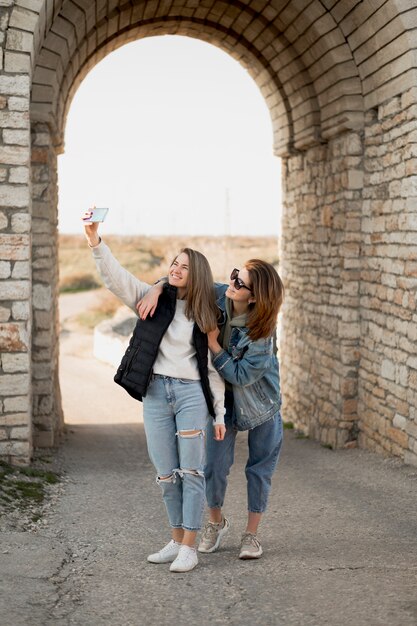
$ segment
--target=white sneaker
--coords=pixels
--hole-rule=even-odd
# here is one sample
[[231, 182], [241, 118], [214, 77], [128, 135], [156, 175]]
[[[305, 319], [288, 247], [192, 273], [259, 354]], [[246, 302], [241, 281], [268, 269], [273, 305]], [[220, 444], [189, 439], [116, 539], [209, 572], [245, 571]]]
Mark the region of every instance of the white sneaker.
[[211, 553], [217, 550], [223, 537], [224, 537], [230, 528], [230, 524], [227, 518], [223, 517], [222, 522], [218, 523], [208, 522], [203, 531], [198, 547], [198, 551], [202, 553]]
[[198, 563], [198, 559], [196, 549], [185, 545], [181, 545], [177, 557], [171, 565], [169, 570], [172, 572], [185, 572], [190, 571], [195, 568]]
[[181, 545], [173, 540], [172, 540], [158, 552], [152, 554], [147, 557], [147, 561], [153, 563], [159, 564], [171, 562], [175, 560], [178, 555]]

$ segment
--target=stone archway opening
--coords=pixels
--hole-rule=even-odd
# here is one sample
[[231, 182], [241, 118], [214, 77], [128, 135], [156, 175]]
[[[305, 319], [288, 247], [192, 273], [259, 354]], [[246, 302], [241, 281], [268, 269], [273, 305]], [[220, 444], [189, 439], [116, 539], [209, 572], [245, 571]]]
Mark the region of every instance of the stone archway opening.
[[[270, 115], [264, 99], [248, 73], [231, 57], [219, 48], [198, 39], [176, 35], [143, 37], [117, 49], [96, 65], [80, 85], [66, 121], [65, 152], [59, 156], [60, 232], [77, 233], [80, 229], [78, 212], [88, 202], [112, 207], [104, 226], [116, 234], [122, 232], [127, 212], [135, 213], [128, 226], [129, 234], [197, 235], [201, 234], [246, 234], [242, 227], [246, 221], [247, 233], [262, 234], [262, 220], [267, 220], [263, 233], [278, 233], [280, 198], [271, 181], [279, 188], [279, 158], [273, 155], [273, 141]], [[273, 199], [267, 200], [269, 212], [264, 207], [266, 191], [261, 188], [266, 184]], [[226, 205], [231, 213], [228, 225], [225, 218]], [[253, 225], [248, 224], [254, 211]]]
[[[251, 237], [261, 234], [276, 238], [257, 254], [276, 262], [278, 254], [279, 193], [273, 193], [276, 204], [269, 200], [271, 215], [259, 204], [251, 206], [241, 190], [264, 201], [272, 186], [271, 175], [265, 176], [256, 160], [277, 171], [279, 158], [273, 156], [271, 123], [267, 107], [251, 77], [228, 55], [206, 42], [179, 36], [143, 38], [111, 53], [92, 69], [79, 88], [66, 119], [65, 154], [58, 157], [58, 184], [60, 195], [58, 218], [60, 235], [66, 210], [74, 215], [68, 232], [83, 237], [80, 212], [87, 198], [96, 197], [97, 191], [111, 209], [101, 234], [122, 264], [129, 259], [115, 234], [128, 235], [122, 245], [132, 249], [132, 236], [136, 235], [136, 246], [148, 249], [148, 240], [141, 241], [145, 234], [171, 236], [174, 241], [166, 241], [161, 271], [165, 273], [168, 261], [181, 245], [190, 245], [206, 252], [218, 280], [223, 280], [237, 261], [232, 252], [242, 255], [241, 261], [256, 255], [252, 250], [236, 251], [236, 243], [216, 242], [213, 236], [243, 235]], [[60, 382], [67, 425], [74, 389], [69, 390], [68, 381], [74, 370], [74, 355], [68, 345], [73, 335], [65, 332], [60, 351]], [[108, 334], [94, 352], [116, 368], [120, 361], [113, 353]], [[77, 265], [71, 269], [78, 281], [83, 271], [89, 275], [94, 265], [91, 258], [91, 267]], [[151, 197], [141, 189], [149, 176], [155, 185]], [[130, 257], [130, 270], [149, 283], [162, 274], [145, 277], [139, 269], [133, 271]], [[78, 256], [77, 246], [83, 246], [86, 258], [90, 256], [84, 242], [78, 240], [73, 248], [74, 256]], [[192, 207], [184, 206], [185, 192], [193, 195]], [[113, 342], [118, 355], [124, 337], [120, 336]], [[65, 295], [60, 298], [60, 313], [67, 308], [62, 305], [72, 297]], [[172, 188], [173, 169], [179, 181], [177, 190]], [[114, 394], [109, 371], [109, 385], [102, 392]], [[184, 239], [184, 235], [201, 237], [200, 242]], [[65, 157], [71, 178], [59, 161]], [[80, 360], [77, 380], [86, 363]], [[280, 177], [274, 172], [274, 184], [279, 187]], [[101, 102], [106, 103], [100, 112], [94, 108]], [[158, 55], [158, 61], [151, 62], [150, 53]], [[184, 216], [173, 215], [181, 206]], [[161, 123], [160, 116], [165, 113], [168, 122]], [[267, 218], [270, 230], [260, 223]], [[269, 182], [268, 193], [260, 188]], [[158, 186], [170, 189], [167, 196]], [[105, 337], [96, 330], [93, 338]], [[228, 187], [223, 187], [226, 178], [231, 179]], [[122, 187], [131, 180], [130, 189]], [[84, 387], [90, 379], [86, 372]], [[226, 202], [230, 214], [226, 220]], [[178, 161], [174, 164], [165, 153]], [[193, 176], [200, 176], [194, 186]]]
[[[35, 84], [36, 80], [45, 81], [47, 74], [44, 67], [40, 67], [50, 56], [46, 50], [48, 43], [40, 53], [39, 69], [34, 72], [34, 85], [32, 93], [32, 115], [40, 120], [32, 124], [33, 149], [32, 168], [34, 179], [43, 179], [48, 185], [34, 187], [33, 206], [51, 211], [49, 222], [56, 228], [57, 219], [56, 210], [57, 197], [46, 194], [56, 191], [55, 186], [57, 178], [56, 165], [56, 157], [63, 149], [64, 128], [70, 104], [77, 89], [87, 72], [107, 54], [134, 39], [161, 34], [177, 34], [200, 39], [219, 46], [219, 36], [211, 26], [200, 28], [186, 22], [178, 25], [168, 20], [156, 26], [155, 24], [131, 28], [128, 37], [123, 33], [113, 34], [109, 45], [101, 46], [88, 59], [67, 89], [64, 100], [61, 94], [56, 94], [44, 84]], [[35, 438], [35, 445], [53, 445], [62, 428], [63, 419], [58, 379], [51, 376], [43, 384], [37, 385], [34, 391], [39, 391], [39, 396], [33, 399]], [[269, 74], [251, 52], [243, 54], [242, 45], [237, 43], [232, 54], [250, 73], [263, 94], [270, 113], [273, 125], [282, 128], [282, 120], [286, 115], [285, 108], [277, 97], [277, 87]], [[57, 327], [57, 274], [53, 278], [54, 287], [41, 285], [38, 289], [44, 294], [46, 300], [51, 293], [50, 306], [51, 326]], [[44, 351], [44, 367], [48, 368], [46, 361], [49, 361], [50, 373], [57, 371], [58, 345], [54, 340], [54, 351]], [[49, 411], [45, 412], [45, 402], [43, 396], [48, 385]], [[282, 131], [274, 136], [275, 153], [278, 138], [282, 143]], [[57, 253], [57, 239], [55, 238], [51, 256], [55, 257]], [[33, 350], [41, 360], [42, 352], [37, 347]], [[220, 45], [220, 47], [231, 53], [227, 46]], [[41, 153], [39, 165], [36, 160]], [[37, 197], [37, 189], [42, 193]], [[72, 57], [68, 62], [72, 65]], [[42, 255], [42, 249], [37, 252]]]

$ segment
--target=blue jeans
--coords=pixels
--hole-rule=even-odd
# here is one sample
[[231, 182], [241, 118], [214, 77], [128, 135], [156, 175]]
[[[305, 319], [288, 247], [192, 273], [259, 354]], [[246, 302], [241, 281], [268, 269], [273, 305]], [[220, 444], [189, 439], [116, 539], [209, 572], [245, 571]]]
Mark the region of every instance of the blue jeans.
[[[283, 429], [281, 415], [278, 411], [271, 419], [248, 431], [248, 441], [249, 455], [245, 469], [247, 485], [248, 512], [262, 513], [266, 510], [271, 486], [271, 480], [278, 461], [283, 439]], [[206, 481], [206, 492], [207, 500], [209, 508], [223, 508], [227, 485], [227, 478], [234, 461], [234, 451], [237, 431], [233, 426], [232, 416], [233, 410], [233, 393], [227, 391], [225, 399], [226, 415], [225, 413], [226, 434], [223, 441], [216, 441], [211, 434], [212, 426], [208, 425], [207, 446], [207, 463], [204, 470]]]
[[[208, 410], [200, 381], [179, 379], [158, 375], [153, 375], [144, 400], [144, 423], [149, 455], [157, 473], [157, 481], [161, 487], [169, 521], [171, 527], [195, 531], [201, 528], [205, 502], [205, 481], [203, 472], [205, 460], [205, 432], [208, 420]], [[200, 431], [196, 434], [189, 435], [187, 431]]]

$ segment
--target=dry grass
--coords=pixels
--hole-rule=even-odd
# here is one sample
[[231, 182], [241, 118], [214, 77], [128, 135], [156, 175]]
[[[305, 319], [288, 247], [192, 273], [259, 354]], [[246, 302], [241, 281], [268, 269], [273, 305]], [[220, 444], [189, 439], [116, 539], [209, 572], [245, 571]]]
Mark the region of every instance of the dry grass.
[[[170, 262], [182, 247], [192, 247], [206, 255], [210, 263], [215, 280], [224, 282], [233, 267], [239, 267], [250, 258], [259, 257], [278, 266], [278, 243], [275, 237], [163, 237], [113, 236], [109, 235], [104, 238], [115, 256], [124, 267], [144, 281], [151, 283], [161, 276], [165, 275]], [[59, 255], [60, 271], [60, 291], [79, 291], [101, 285], [91, 253], [82, 235], [61, 235]]]
[[75, 317], [74, 321], [85, 328], [92, 330], [100, 322], [113, 316], [121, 305], [121, 301], [109, 292], [106, 291], [99, 294], [97, 304]]
[[73, 273], [67, 275], [60, 280], [60, 293], [66, 293], [83, 291], [87, 291], [93, 289], [99, 288], [101, 286], [97, 280], [92, 274], [87, 273], [81, 274]]

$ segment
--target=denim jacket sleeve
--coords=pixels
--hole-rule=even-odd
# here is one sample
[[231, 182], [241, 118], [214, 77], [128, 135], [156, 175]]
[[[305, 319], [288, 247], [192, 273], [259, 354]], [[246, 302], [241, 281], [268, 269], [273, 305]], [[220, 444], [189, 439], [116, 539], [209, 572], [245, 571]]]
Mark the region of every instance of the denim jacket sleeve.
[[267, 338], [249, 342], [246, 350], [239, 355], [234, 356], [226, 350], [222, 350], [213, 357], [213, 365], [226, 381], [234, 385], [245, 386], [251, 385], [263, 377], [264, 373], [272, 366], [272, 342], [271, 338]]
[[223, 283], [216, 282], [214, 283], [215, 295], [216, 299], [217, 299], [224, 295], [224, 294], [228, 287], [227, 285]]

